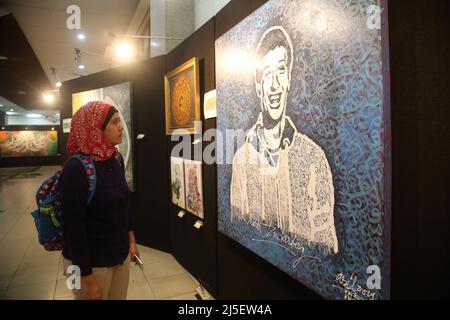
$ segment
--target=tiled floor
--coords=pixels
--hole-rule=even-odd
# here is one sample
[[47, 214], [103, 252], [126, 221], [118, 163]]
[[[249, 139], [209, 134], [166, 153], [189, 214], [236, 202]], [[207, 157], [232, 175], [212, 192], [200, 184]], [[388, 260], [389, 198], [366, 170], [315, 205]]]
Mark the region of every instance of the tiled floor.
[[[72, 300], [74, 295], [66, 288], [63, 272], [62, 258], [60, 252], [46, 252], [40, 245], [37, 240], [36, 232], [30, 212], [36, 207], [34, 195], [41, 182], [56, 171], [58, 167], [29, 167], [27, 168], [0, 168], [0, 299], [7, 299]], [[195, 293], [198, 283], [170, 254], [146, 247], [139, 246], [142, 259], [144, 263], [144, 272], [132, 263], [128, 295], [128, 300], [157, 300], [161, 299], [196, 300]]]

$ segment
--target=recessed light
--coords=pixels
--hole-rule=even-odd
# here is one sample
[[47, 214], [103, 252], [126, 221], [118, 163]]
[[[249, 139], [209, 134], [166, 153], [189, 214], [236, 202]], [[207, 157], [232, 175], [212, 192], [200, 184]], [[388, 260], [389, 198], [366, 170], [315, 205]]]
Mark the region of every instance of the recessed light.
[[5, 105], [1, 104], [0, 103], [0, 107], [3, 107]]
[[40, 114], [27, 114], [26, 116], [29, 118], [41, 118], [44, 117]]
[[78, 39], [81, 40], [85, 40], [86, 36], [82, 33], [79, 33], [77, 36]]
[[15, 109], [10, 109], [10, 112], [13, 112], [14, 110]]
[[55, 85], [57, 86], [55, 87], [59, 87], [58, 88], [62, 86], [62, 83], [58, 81], [58, 83], [57, 81]]

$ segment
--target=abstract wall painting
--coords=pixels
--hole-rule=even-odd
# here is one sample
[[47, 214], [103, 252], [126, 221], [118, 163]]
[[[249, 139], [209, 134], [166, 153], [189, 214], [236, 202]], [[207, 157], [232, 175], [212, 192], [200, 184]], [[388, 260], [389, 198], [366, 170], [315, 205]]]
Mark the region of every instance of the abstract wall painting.
[[30, 131], [0, 131], [0, 139], [1, 157], [5, 158], [10, 157], [26, 157], [49, 156], [57, 156], [58, 152], [58, 135], [57, 131]]
[[131, 82], [126, 82], [124, 83], [118, 84], [102, 88], [72, 94], [72, 114], [75, 114], [76, 111], [90, 101], [101, 101], [113, 105], [119, 112], [121, 120], [124, 125], [124, 137], [122, 143], [117, 146], [124, 159], [126, 180], [131, 191], [135, 191], [134, 176], [134, 171], [133, 167], [134, 163], [133, 146], [133, 131], [132, 118], [131, 95]]
[[383, 12], [383, 17], [387, 17], [385, 3], [372, 0], [351, 1], [331, 0], [271, 0], [216, 41], [217, 127], [221, 132], [232, 131], [237, 136], [233, 153], [225, 156], [233, 161], [218, 165], [218, 229], [321, 295], [330, 299], [389, 299], [390, 221], [390, 113], [388, 90], [388, 71], [387, 36], [385, 20], [377, 28], [368, 12]]
[[182, 158], [171, 157], [171, 186], [172, 202], [181, 208], [186, 209], [185, 202], [185, 192], [184, 169], [184, 163]]
[[186, 209], [197, 216], [202, 219], [204, 218], [203, 204], [202, 169], [202, 163], [198, 161], [184, 160], [185, 185], [186, 185], [185, 192], [186, 190]]

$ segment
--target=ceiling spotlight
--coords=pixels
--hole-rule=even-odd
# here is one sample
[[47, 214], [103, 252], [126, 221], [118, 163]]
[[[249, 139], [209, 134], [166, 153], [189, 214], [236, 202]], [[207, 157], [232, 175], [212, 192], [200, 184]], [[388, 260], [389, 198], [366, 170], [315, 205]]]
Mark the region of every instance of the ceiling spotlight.
[[77, 68], [81, 69], [85, 69], [85, 66], [82, 64], [81, 64], [77, 66], [79, 67]]
[[119, 59], [124, 60], [128, 60], [132, 59], [133, 55], [133, 50], [131, 46], [127, 43], [121, 42], [122, 43], [118, 43], [116, 49], [116, 54]]
[[0, 107], [3, 107], [5, 105], [1, 104], [0, 103]]
[[51, 129], [53, 132], [55, 130], [53, 126]]
[[58, 88], [62, 86], [62, 84], [59, 80], [57, 83], [56, 81], [56, 85], [55, 83], [56, 87], [58, 87]]
[[77, 36], [78, 39], [81, 40], [85, 40], [86, 37], [85, 36], [83, 33], [79, 33]]
[[13, 112], [14, 110], [15, 109], [10, 109], [10, 112]]
[[49, 103], [50, 103], [54, 102], [55, 98], [54, 95], [46, 93], [45, 94], [44, 92], [43, 97], [44, 102]]

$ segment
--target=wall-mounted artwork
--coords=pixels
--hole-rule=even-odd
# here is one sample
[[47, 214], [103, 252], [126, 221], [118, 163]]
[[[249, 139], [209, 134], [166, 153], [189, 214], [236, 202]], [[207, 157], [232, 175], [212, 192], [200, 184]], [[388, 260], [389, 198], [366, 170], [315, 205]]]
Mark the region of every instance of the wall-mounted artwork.
[[0, 131], [0, 137], [1, 157], [5, 158], [8, 157], [26, 157], [49, 156], [57, 156], [58, 152], [58, 135], [57, 131]]
[[390, 112], [388, 90], [388, 68], [387, 41], [384, 23], [377, 27], [377, 11], [387, 16], [385, 4], [370, 0], [352, 1], [330, 0], [273, 0], [268, 2], [216, 41], [217, 122], [220, 133], [233, 132], [236, 137], [230, 148], [228, 144], [222, 163], [218, 163], [218, 226], [219, 230], [323, 296], [330, 299], [387, 299], [390, 295], [389, 283], [390, 279]]
[[71, 124], [71, 120], [73, 119], [69, 118], [67, 119], [63, 119], [63, 133], [70, 133]]
[[165, 77], [165, 103], [166, 125], [166, 134], [171, 135], [177, 129], [183, 129], [190, 133], [196, 133], [195, 121], [201, 121], [200, 108], [199, 67], [197, 58], [193, 58], [179, 67], [169, 73]]
[[184, 170], [184, 163], [182, 158], [171, 157], [171, 184], [172, 202], [176, 205], [184, 209], [185, 209], [185, 193]]
[[216, 94], [216, 90], [213, 90], [206, 93], [205, 92], [204, 99], [204, 119], [209, 119], [218, 117], [217, 116], [217, 111]]
[[200, 218], [204, 219], [203, 204], [202, 174], [202, 163], [198, 161], [184, 160], [185, 185], [186, 199], [186, 209]]
[[76, 111], [90, 101], [96, 101], [98, 100], [113, 105], [119, 112], [121, 120], [124, 125], [124, 137], [122, 143], [118, 146], [117, 146], [124, 159], [126, 180], [131, 191], [135, 191], [133, 168], [134, 163], [133, 146], [133, 131], [132, 120], [131, 97], [131, 82], [127, 82], [111, 86], [73, 94], [72, 97], [72, 114], [75, 114]]

